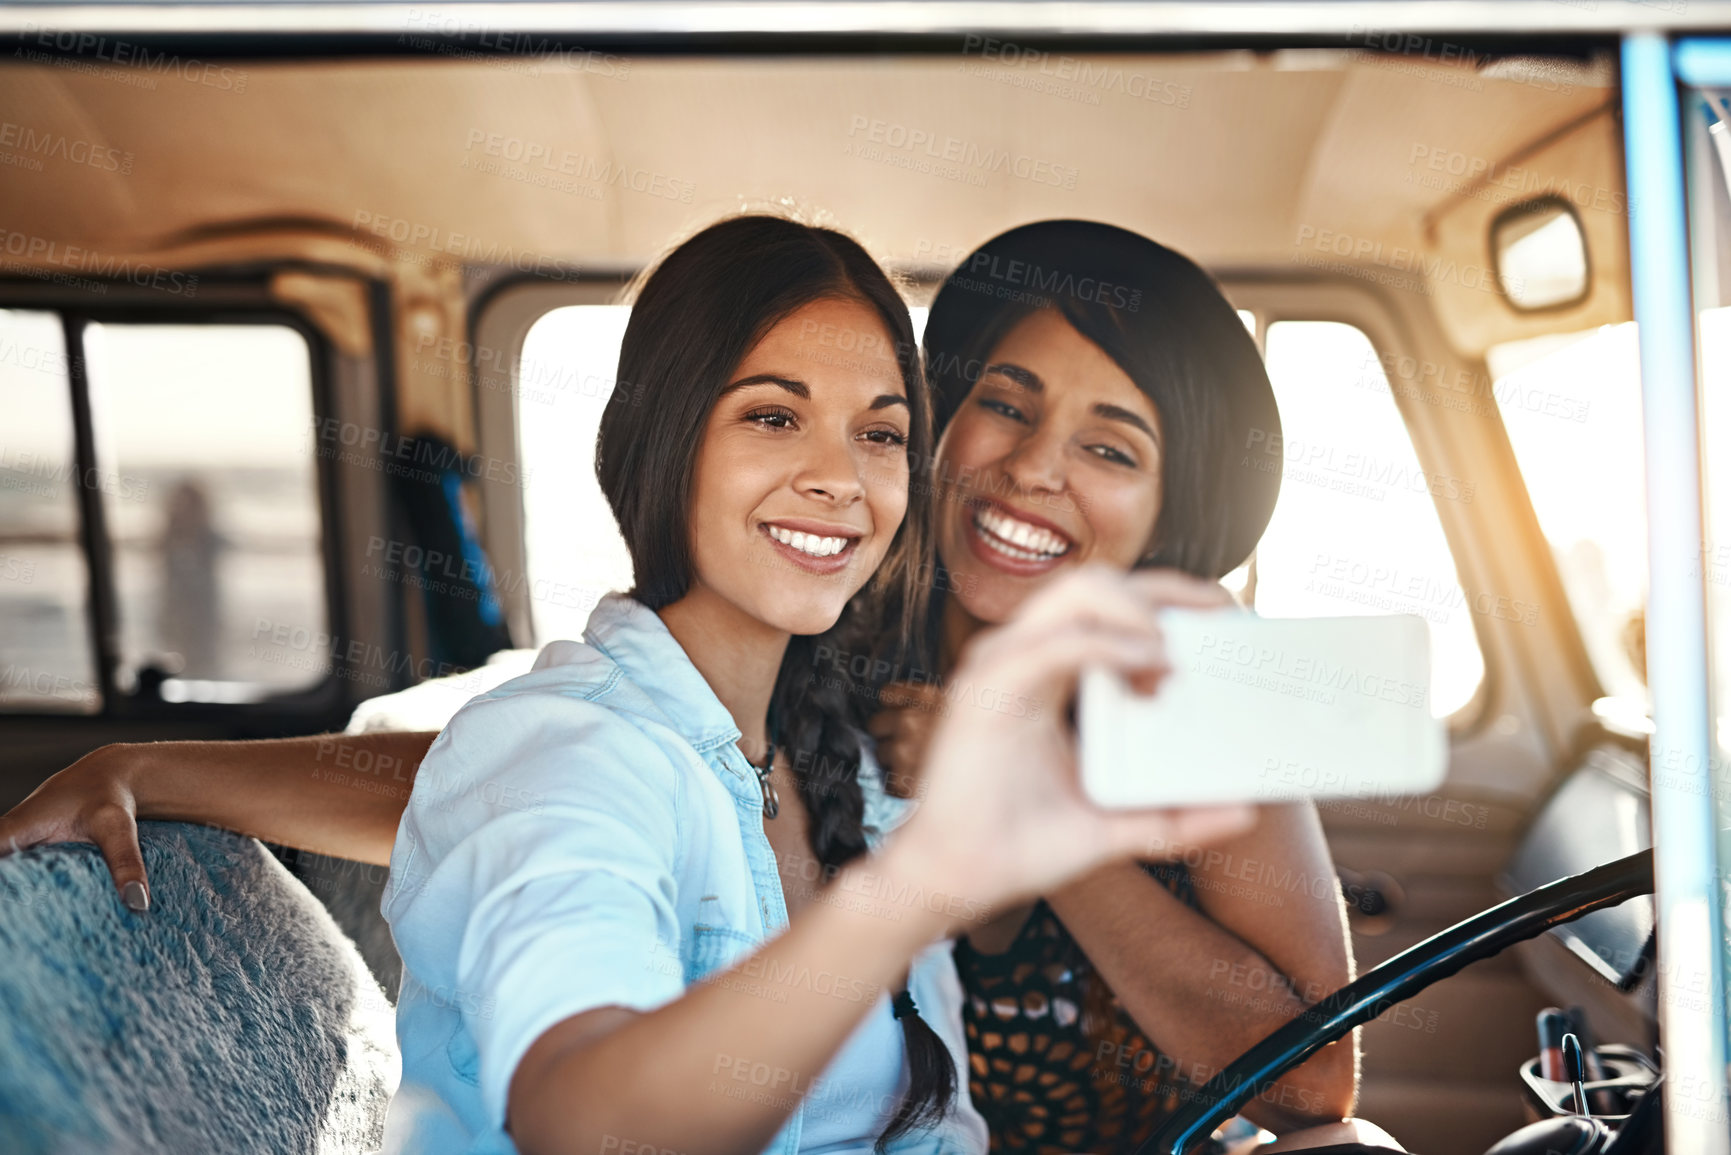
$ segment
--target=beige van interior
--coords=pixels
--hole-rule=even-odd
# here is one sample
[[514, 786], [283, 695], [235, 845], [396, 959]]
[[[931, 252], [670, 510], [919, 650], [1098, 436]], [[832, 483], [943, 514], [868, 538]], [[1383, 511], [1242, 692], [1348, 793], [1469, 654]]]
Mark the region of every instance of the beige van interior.
[[[1629, 759], [1628, 748], [1580, 739], [1603, 695], [1496, 408], [1448, 405], [1456, 381], [1489, 381], [1486, 352], [1506, 343], [1618, 325], [1631, 319], [1621, 132], [1613, 57], [1381, 52], [1376, 46], [1149, 54], [1070, 53], [960, 36], [952, 50], [880, 55], [626, 55], [575, 49], [528, 57], [440, 48], [412, 57], [219, 60], [201, 73], [43, 56], [0, 66], [0, 107], [16, 133], [100, 145], [107, 163], [76, 164], [8, 142], [26, 160], [0, 179], [0, 257], [6, 307], [76, 307], [119, 270], [121, 289], [93, 299], [105, 309], [137, 295], [147, 309], [278, 308], [320, 336], [328, 410], [511, 461], [518, 455], [516, 396], [484, 378], [509, 373], [530, 325], [550, 307], [608, 301], [675, 240], [724, 214], [763, 207], [839, 224], [902, 274], [917, 305], [973, 246], [1018, 223], [1052, 217], [1098, 218], [1143, 232], [1198, 259], [1264, 336], [1280, 319], [1345, 322], [1368, 334], [1389, 374], [1393, 400], [1427, 471], [1475, 479], [1475, 500], [1436, 503], [1463, 589], [1543, 607], [1526, 620], [1470, 613], [1485, 674], [1451, 721], [1449, 784], [1436, 799], [1323, 808], [1336, 862], [1372, 898], [1352, 913], [1361, 970], [1505, 897], [1503, 874], [1542, 802], [1585, 758]], [[1585, 1004], [1602, 1040], [1652, 1043], [1652, 989], [1618, 990], [1548, 937], [1447, 981], [1365, 1029], [1362, 1113], [1429, 1152], [1473, 1155], [1524, 1121], [1515, 1068], [1533, 1053], [1533, 1013], [1548, 1003]], [[127, 736], [238, 735], [337, 725], [364, 691], [348, 683], [301, 721], [109, 708], [0, 718], [17, 753], [0, 785], [0, 809], [95, 743]], [[1505, 208], [1543, 195], [1568, 201], [1585, 239], [1592, 277], [1578, 301], [1522, 312], [1500, 290], [1489, 232]], [[329, 595], [359, 637], [402, 596], [354, 572], [379, 515], [380, 481], [357, 473], [339, 478], [325, 500], [344, 511]], [[515, 573], [526, 566], [521, 489], [478, 477], [480, 531], [495, 568]], [[514, 645], [537, 644], [528, 594], [505, 596]], [[151, 292], [164, 270], [197, 274], [197, 295]], [[425, 647], [426, 622], [402, 609], [409, 646]]]

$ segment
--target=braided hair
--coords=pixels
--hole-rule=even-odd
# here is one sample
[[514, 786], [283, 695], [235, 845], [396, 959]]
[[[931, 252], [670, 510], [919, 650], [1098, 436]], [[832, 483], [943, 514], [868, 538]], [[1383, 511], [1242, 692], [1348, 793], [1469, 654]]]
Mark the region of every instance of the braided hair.
[[[825, 299], [854, 300], [873, 310], [893, 338], [911, 415], [907, 459], [916, 466], [931, 461], [931, 414], [907, 307], [889, 278], [856, 241], [838, 232], [771, 215], [747, 214], [722, 220], [681, 243], [641, 282], [621, 348], [617, 387], [599, 425], [596, 473], [633, 559], [636, 600], [657, 611], [685, 595], [694, 574], [688, 517], [697, 454], [707, 420], [736, 366], [774, 325], [808, 303]], [[925, 599], [919, 573], [930, 543], [930, 486], [910, 480], [908, 511], [876, 573], [824, 635], [791, 638], [773, 690], [769, 739], [794, 753], [794, 777], [809, 815], [810, 849], [829, 875], [867, 851], [860, 779], [861, 735], [881, 681], [869, 673], [896, 668], [905, 659], [902, 640], [919, 637]], [[911, 1006], [911, 999], [896, 1004], [910, 1073], [909, 1084], [877, 1147], [914, 1128], [933, 1125], [949, 1111], [958, 1089], [955, 1061], [939, 1037]], [[820, 667], [818, 657], [827, 652], [869, 656], [864, 677], [851, 673], [858, 661]]]

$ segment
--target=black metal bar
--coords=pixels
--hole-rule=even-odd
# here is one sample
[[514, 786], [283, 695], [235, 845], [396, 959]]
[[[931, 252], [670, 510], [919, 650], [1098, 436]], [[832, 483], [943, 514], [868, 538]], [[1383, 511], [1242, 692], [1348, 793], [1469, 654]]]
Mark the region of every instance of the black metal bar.
[[1205, 1137], [1247, 1102], [1325, 1046], [1434, 983], [1472, 964], [1556, 926], [1653, 891], [1652, 852], [1645, 850], [1577, 875], [1565, 878], [1499, 904], [1407, 949], [1324, 999], [1262, 1040], [1201, 1088], [1188, 1094], [1188, 1100], [1136, 1154], [1180, 1155]]
[[[369, 310], [374, 334], [378, 405], [377, 416], [382, 442], [403, 437], [405, 431], [400, 420], [399, 377], [406, 368], [399, 363], [397, 342], [399, 302], [397, 290], [390, 283], [379, 281], [372, 284], [369, 296]], [[406, 586], [399, 582], [390, 583], [388, 628], [390, 652], [399, 657], [411, 655], [411, 630]], [[393, 540], [407, 540], [406, 517], [387, 473], [387, 484], [383, 487], [384, 524]], [[407, 688], [411, 683], [402, 663], [393, 660], [389, 693]], [[333, 641], [333, 671], [338, 660], [337, 642]]]
[[92, 652], [104, 713], [112, 710], [120, 699], [117, 680], [119, 665], [119, 621], [111, 539], [107, 527], [83, 337], [85, 319], [68, 310], [61, 315], [70, 386], [81, 539], [87, 563], [88, 605]]

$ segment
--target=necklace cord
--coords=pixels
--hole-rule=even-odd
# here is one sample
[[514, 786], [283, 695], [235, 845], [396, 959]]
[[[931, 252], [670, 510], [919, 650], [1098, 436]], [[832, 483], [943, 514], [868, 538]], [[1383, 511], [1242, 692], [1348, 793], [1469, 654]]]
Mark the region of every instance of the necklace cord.
[[770, 779], [773, 770], [776, 752], [776, 745], [772, 741], [768, 743], [767, 755], [762, 765], [752, 764], [758, 780], [763, 798], [763, 814], [766, 819], [774, 819], [779, 812], [779, 801], [776, 789]]

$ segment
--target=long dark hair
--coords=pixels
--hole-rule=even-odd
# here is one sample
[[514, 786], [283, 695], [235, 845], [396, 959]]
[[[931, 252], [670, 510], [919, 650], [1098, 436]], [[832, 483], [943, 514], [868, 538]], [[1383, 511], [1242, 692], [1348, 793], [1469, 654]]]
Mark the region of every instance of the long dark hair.
[[[1020, 226], [988, 241], [961, 262], [936, 294], [924, 333], [925, 369], [933, 390], [937, 430], [940, 434], [965, 400], [997, 345], [1020, 323], [1041, 309], [1052, 309], [1108, 355], [1153, 403], [1162, 425], [1162, 502], [1149, 549], [1135, 567], [1173, 567], [1211, 580], [1227, 574], [1251, 553], [1266, 527], [1278, 497], [1282, 468], [1279, 413], [1263, 361], [1249, 333], [1214, 281], [1189, 258], [1136, 233], [1097, 221], [1051, 220]], [[1096, 1043], [1109, 1040], [1115, 1025], [1110, 986], [1077, 947], [1075, 962], [1084, 990], [1083, 1031]], [[928, 646], [941, 629], [942, 597], [933, 597], [925, 630]]]
[[[850, 299], [873, 309], [894, 341], [910, 409], [908, 461], [929, 462], [932, 441], [930, 408], [906, 305], [884, 272], [857, 242], [838, 232], [768, 215], [742, 215], [711, 225], [674, 249], [640, 285], [621, 348], [616, 396], [630, 403], [608, 404], [599, 427], [596, 473], [630, 551], [635, 573], [634, 598], [657, 610], [683, 597], [693, 580], [689, 512], [696, 456], [709, 415], [740, 361], [774, 325], [807, 304], [824, 299]], [[879, 569], [826, 634], [791, 639], [772, 694], [768, 737], [791, 753], [799, 793], [809, 813], [808, 833], [813, 853], [829, 875], [866, 851], [863, 793], [858, 779], [864, 722], [877, 697], [872, 672], [897, 668], [910, 657], [904, 641], [918, 638], [925, 605], [921, 570], [932, 540], [929, 486], [910, 483], [907, 513]], [[948, 1112], [956, 1094], [955, 1060], [929, 1025], [917, 1013], [901, 1015], [910, 1083], [878, 1146], [916, 1127], [933, 1125]]]
[[1162, 505], [1154, 531], [1154, 547], [1136, 564], [1177, 568], [1198, 576], [1218, 579], [1246, 559], [1265, 529], [1279, 493], [1282, 460], [1267, 447], [1280, 445], [1280, 417], [1262, 359], [1248, 331], [1212, 279], [1190, 259], [1137, 233], [1095, 221], [1051, 220], [1024, 225], [997, 236], [969, 255], [947, 278], [933, 302], [924, 334], [925, 360], [940, 434], [969, 393], [993, 351], [1012, 329], [1040, 309], [1053, 309], [1111, 358], [1152, 402], [1162, 423]]

